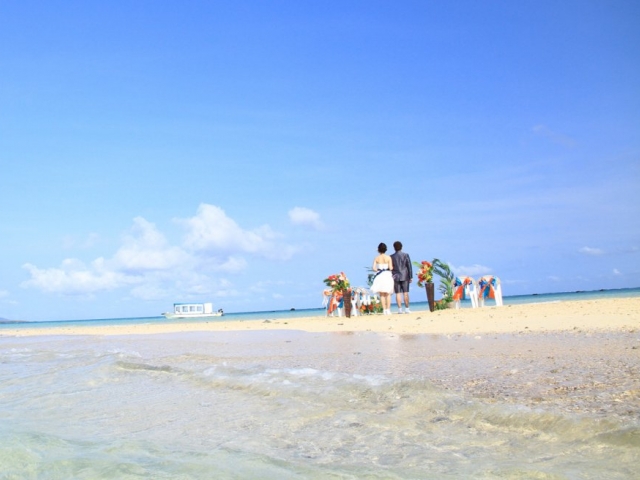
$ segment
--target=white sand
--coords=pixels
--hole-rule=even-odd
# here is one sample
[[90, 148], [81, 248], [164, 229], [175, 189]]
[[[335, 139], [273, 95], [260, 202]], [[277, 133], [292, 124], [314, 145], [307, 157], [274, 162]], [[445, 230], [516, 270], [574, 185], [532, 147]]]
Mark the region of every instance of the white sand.
[[97, 326], [77, 326], [6, 329], [1, 331], [0, 336], [71, 335], [129, 335], [205, 331], [293, 330], [312, 332], [364, 331], [415, 334], [469, 334], [572, 331], [580, 332], [599, 331], [632, 331], [640, 328], [640, 298], [589, 300], [516, 305], [497, 307], [451, 309], [435, 312], [423, 311], [409, 314], [369, 315], [348, 318], [342, 317], [304, 317], [275, 320], [227, 321], [213, 321], [204, 323], [175, 323], [171, 322], [155, 324]]

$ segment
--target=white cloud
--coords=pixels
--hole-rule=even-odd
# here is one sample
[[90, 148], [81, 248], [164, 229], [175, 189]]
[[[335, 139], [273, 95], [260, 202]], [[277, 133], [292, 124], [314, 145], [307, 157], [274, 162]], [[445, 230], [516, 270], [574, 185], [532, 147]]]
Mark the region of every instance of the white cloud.
[[226, 290], [218, 290], [216, 291], [214, 296], [217, 298], [227, 298], [238, 297], [241, 293], [234, 289], [228, 289]]
[[125, 235], [124, 244], [114, 255], [115, 268], [119, 270], [136, 273], [152, 270], [166, 270], [187, 263], [189, 257], [181, 248], [169, 246], [165, 238], [157, 229], [154, 224], [141, 217], [135, 217], [131, 235]]
[[156, 300], [166, 298], [169, 296], [169, 292], [164, 288], [156, 284], [146, 283], [133, 288], [130, 293], [132, 297], [144, 300]]
[[613, 274], [617, 276], [619, 276], [623, 274], [616, 268], [613, 269]]
[[0, 301], [4, 304], [16, 304], [16, 302], [15, 301], [11, 301], [9, 297], [10, 297], [10, 293], [8, 291], [4, 290], [0, 290]]
[[11, 299], [11, 296], [9, 291], [4, 290], [0, 290], [0, 302], [4, 305], [18, 305], [17, 301]]
[[604, 251], [598, 248], [594, 248], [586, 246], [579, 249], [580, 253], [588, 255], [601, 255], [605, 252]]
[[266, 243], [266, 238], [269, 234], [268, 230], [262, 232], [262, 235], [258, 233], [244, 230], [220, 208], [212, 205], [201, 204], [195, 217], [178, 221], [187, 227], [188, 231], [184, 243], [186, 247], [197, 251], [204, 250], [218, 250], [233, 251], [256, 252]]
[[451, 268], [454, 273], [459, 276], [464, 276], [477, 277], [490, 274], [492, 273], [492, 268], [478, 264], [474, 264], [470, 266], [459, 266], [455, 267], [451, 264]]
[[295, 225], [305, 225], [310, 226], [318, 230], [324, 228], [324, 225], [320, 219], [320, 215], [316, 212], [310, 209], [302, 207], [295, 207], [289, 211], [288, 214], [290, 221]]
[[22, 265], [30, 274], [31, 278], [20, 285], [26, 288], [36, 288], [49, 293], [62, 293], [66, 295], [89, 295], [101, 291], [106, 291], [134, 284], [142, 279], [125, 275], [119, 272], [106, 270], [100, 268], [96, 269], [96, 265], [101, 265], [101, 262], [95, 262], [88, 269], [81, 261], [74, 259], [65, 259], [60, 268], [41, 269], [29, 263]]
[[287, 284], [281, 280], [260, 280], [249, 286], [248, 289], [251, 293], [262, 294], [267, 293], [276, 288], [281, 289]]
[[231, 256], [226, 259], [226, 261], [219, 266], [219, 270], [231, 273], [237, 273], [246, 269], [247, 267], [247, 261], [243, 257]]
[[35, 288], [50, 293], [57, 293], [65, 295], [91, 295], [95, 293], [126, 287], [132, 287], [131, 294], [136, 297], [145, 299], [160, 298], [163, 290], [161, 285], [166, 282], [167, 275], [163, 273], [191, 263], [189, 255], [180, 248], [168, 245], [166, 240], [153, 224], [140, 217], [136, 217], [129, 233], [124, 236], [122, 245], [116, 252], [111, 259], [97, 258], [88, 265], [77, 259], [65, 259], [59, 268], [43, 269], [29, 263], [22, 266], [30, 273], [31, 278], [21, 284], [26, 288]]
[[219, 207], [207, 204], [201, 204], [195, 216], [188, 219], [177, 219], [176, 221], [187, 228], [187, 233], [184, 242], [185, 247], [195, 252], [202, 253], [212, 252], [219, 253], [248, 253], [255, 254], [272, 259], [288, 259], [298, 250], [294, 247], [276, 242], [280, 235], [276, 234], [267, 224], [252, 230], [244, 230]]
[[154, 224], [141, 217], [136, 217], [130, 230], [123, 236], [121, 245], [110, 258], [99, 257], [88, 264], [78, 259], [65, 259], [58, 268], [40, 268], [30, 263], [23, 264], [31, 277], [20, 285], [25, 288], [34, 288], [49, 293], [90, 296], [96, 293], [129, 287], [129, 295], [146, 300], [162, 298], [172, 295], [193, 295], [234, 296], [239, 294], [228, 281], [218, 275], [223, 274], [236, 274], [247, 269], [249, 264], [245, 256], [254, 255], [274, 260], [288, 259], [298, 250], [294, 247], [276, 242], [279, 237], [267, 224], [252, 231], [244, 230], [221, 209], [212, 205], [202, 204], [193, 218], [177, 221], [187, 227], [187, 234], [181, 246], [171, 245]]

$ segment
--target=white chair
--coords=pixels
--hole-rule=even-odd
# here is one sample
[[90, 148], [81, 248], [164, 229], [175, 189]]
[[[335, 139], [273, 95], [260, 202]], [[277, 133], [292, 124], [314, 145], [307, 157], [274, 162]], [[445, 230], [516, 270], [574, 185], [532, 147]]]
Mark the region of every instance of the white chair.
[[478, 299], [477, 284], [475, 280], [468, 276], [462, 276], [460, 277], [455, 277], [453, 285], [454, 290], [453, 297], [455, 308], [459, 309], [461, 305], [461, 300], [468, 298], [471, 300], [472, 308], [478, 308]]
[[352, 315], [355, 316], [362, 315], [362, 308], [363, 306], [367, 307], [373, 303], [379, 303], [378, 295], [371, 292], [368, 288], [364, 287], [357, 287], [352, 290], [353, 291], [352, 302]]
[[478, 289], [479, 287], [478, 298], [479, 306], [481, 307], [485, 306], [485, 299], [490, 298], [495, 299], [496, 306], [502, 306], [503, 304], [501, 285], [499, 278], [491, 275], [485, 275], [478, 280]]
[[362, 303], [365, 307], [369, 307], [372, 305], [380, 305], [380, 299], [378, 294], [372, 292], [368, 289], [363, 289], [364, 291], [362, 295]]
[[323, 292], [323, 306], [326, 310], [326, 316], [331, 316], [333, 317], [336, 312], [338, 317], [342, 316], [343, 305], [343, 301], [342, 296], [334, 292], [330, 289], [324, 289]]
[[364, 289], [361, 287], [357, 287], [352, 290], [352, 307], [351, 316], [358, 316], [361, 314], [360, 309], [363, 303], [363, 295]]

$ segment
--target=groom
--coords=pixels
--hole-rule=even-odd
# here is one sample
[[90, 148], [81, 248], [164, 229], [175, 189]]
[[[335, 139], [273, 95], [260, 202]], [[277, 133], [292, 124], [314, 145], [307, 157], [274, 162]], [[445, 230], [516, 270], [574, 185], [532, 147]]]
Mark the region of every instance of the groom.
[[[411, 283], [413, 274], [411, 261], [409, 255], [402, 251], [402, 244], [399, 240], [393, 243], [395, 253], [391, 255], [393, 266], [394, 288], [396, 296], [396, 300], [398, 307], [398, 313], [411, 313], [409, 307], [409, 284]], [[402, 308], [402, 300], [404, 300], [405, 309]]]

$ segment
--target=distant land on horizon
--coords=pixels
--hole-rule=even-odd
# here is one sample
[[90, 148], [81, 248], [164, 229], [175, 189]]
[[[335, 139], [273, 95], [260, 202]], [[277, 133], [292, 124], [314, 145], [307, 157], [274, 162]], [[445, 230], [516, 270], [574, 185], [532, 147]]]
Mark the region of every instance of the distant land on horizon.
[[6, 324], [21, 323], [25, 323], [25, 322], [18, 320], [11, 320], [1, 317], [0, 318], [0, 324]]

